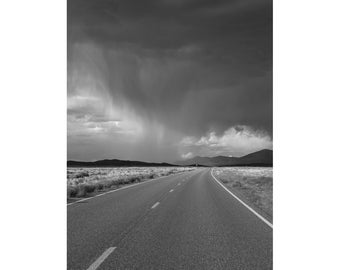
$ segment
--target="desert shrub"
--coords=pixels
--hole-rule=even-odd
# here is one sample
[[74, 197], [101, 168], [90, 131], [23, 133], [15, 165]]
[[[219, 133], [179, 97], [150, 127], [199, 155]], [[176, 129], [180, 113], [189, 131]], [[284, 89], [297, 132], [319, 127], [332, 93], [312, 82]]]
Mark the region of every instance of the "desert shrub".
[[90, 193], [92, 193], [96, 190], [96, 186], [92, 184], [82, 184], [77, 186], [78, 190], [77, 195], [75, 196], [79, 197], [83, 197]]
[[125, 184], [130, 184], [135, 182], [136, 180], [136, 178], [134, 177], [129, 177], [125, 180]]
[[77, 188], [78, 188], [76, 196], [78, 197], [82, 197], [86, 195], [85, 185], [78, 185]]
[[95, 191], [96, 189], [96, 185], [91, 184], [88, 184], [84, 185], [84, 186], [86, 194], [89, 193], [91, 193]]
[[94, 192], [97, 190], [102, 190], [116, 188], [123, 185], [137, 183], [149, 179], [153, 179], [162, 176], [164, 176], [179, 172], [191, 170], [193, 168], [173, 168], [169, 167], [153, 168], [155, 167], [145, 168], [133, 167], [129, 168], [68, 168], [67, 173], [67, 197], [82, 197]]
[[79, 179], [76, 181], [79, 185], [80, 184], [84, 183], [84, 179]]
[[73, 186], [68, 186], [67, 189], [67, 197], [76, 197], [78, 192], [78, 188]]
[[231, 182], [227, 179], [222, 178], [221, 181], [224, 183], [228, 183]]
[[78, 173], [75, 175], [75, 178], [79, 178], [88, 177], [89, 175], [89, 173], [87, 171], [83, 171]]
[[98, 183], [96, 184], [97, 190], [103, 190], [104, 188], [104, 184], [102, 183]]
[[124, 178], [120, 178], [113, 182], [115, 185], [123, 185], [125, 183], [125, 179]]
[[108, 188], [112, 188], [111, 187], [116, 185], [116, 181], [112, 180], [110, 181], [106, 184], [107, 189]]
[[130, 184], [128, 183], [133, 183], [140, 182], [141, 181], [141, 177], [137, 176], [133, 176], [129, 178], [128, 179], [127, 183]]
[[272, 185], [272, 178], [270, 177], [260, 177], [253, 180], [253, 182], [257, 185]]
[[232, 187], [237, 187], [235, 188], [240, 187], [242, 186], [240, 182], [234, 182], [232, 185]]
[[112, 187], [111, 186], [111, 181], [105, 181], [104, 183], [103, 181], [104, 189]]

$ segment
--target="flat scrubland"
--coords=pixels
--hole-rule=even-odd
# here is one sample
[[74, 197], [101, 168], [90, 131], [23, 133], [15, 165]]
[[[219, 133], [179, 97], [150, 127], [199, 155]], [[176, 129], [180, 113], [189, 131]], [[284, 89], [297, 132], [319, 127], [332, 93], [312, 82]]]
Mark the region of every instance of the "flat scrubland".
[[226, 187], [246, 203], [250, 206], [260, 209], [261, 213], [262, 214], [271, 221], [273, 217], [273, 167], [221, 167], [214, 169], [214, 176], [218, 179], [223, 182]]
[[136, 183], [159, 177], [192, 170], [195, 168], [189, 167], [132, 167], [98, 168], [77, 168], [69, 167], [67, 170], [67, 196], [68, 200], [72, 200], [72, 198], [79, 198], [91, 196], [96, 193], [118, 188], [124, 185]]

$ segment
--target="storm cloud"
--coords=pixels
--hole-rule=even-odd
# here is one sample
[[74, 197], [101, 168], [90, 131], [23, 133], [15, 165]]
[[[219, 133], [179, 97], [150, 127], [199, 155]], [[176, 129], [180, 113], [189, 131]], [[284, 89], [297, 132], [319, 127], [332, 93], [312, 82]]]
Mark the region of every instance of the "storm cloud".
[[[272, 2], [265, 0], [196, 1], [192, 0], [178, 1], [148, 1], [68, 0], [68, 159], [93, 160], [103, 158], [125, 158], [152, 161], [170, 161], [194, 155], [243, 155], [255, 150], [272, 147]], [[222, 138], [218, 145], [199, 145], [200, 138], [216, 138]], [[187, 138], [192, 138], [192, 145], [182, 145]], [[235, 137], [245, 133], [249, 134], [236, 141]]]

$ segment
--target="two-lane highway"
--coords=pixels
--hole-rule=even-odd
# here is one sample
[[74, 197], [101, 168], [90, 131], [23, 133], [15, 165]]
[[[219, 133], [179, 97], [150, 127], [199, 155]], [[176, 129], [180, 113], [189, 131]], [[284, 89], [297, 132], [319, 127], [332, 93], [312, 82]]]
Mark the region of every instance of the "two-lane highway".
[[204, 269], [272, 269], [272, 228], [260, 219], [220, 186], [213, 178], [210, 173], [210, 169], [198, 169], [191, 172], [165, 177], [161, 179], [148, 182], [68, 206], [68, 269]]

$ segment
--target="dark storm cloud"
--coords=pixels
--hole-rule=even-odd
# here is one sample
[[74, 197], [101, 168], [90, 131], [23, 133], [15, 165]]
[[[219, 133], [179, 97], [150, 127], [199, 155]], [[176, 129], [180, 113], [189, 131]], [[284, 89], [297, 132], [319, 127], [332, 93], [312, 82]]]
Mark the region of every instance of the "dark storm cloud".
[[161, 0], [148, 1], [68, 0], [68, 35], [69, 91], [71, 95], [75, 85], [81, 84], [74, 77], [81, 69], [85, 69], [87, 79], [89, 73], [97, 84], [106, 89], [114, 105], [127, 107], [142, 118], [163, 124], [166, 129], [175, 131], [183, 136], [193, 136], [198, 138], [212, 131], [222, 135], [224, 131], [233, 126], [249, 126], [253, 129], [265, 130], [271, 137], [272, 127], [272, 2], [265, 0], [196, 1], [192, 0], [179, 1]]

